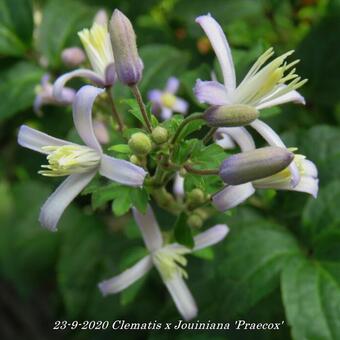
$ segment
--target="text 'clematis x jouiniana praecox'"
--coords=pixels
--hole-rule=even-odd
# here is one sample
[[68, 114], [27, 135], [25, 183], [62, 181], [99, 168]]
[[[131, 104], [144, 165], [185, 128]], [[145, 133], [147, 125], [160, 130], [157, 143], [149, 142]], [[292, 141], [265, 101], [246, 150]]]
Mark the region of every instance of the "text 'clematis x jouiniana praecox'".
[[92, 110], [93, 104], [97, 96], [101, 94], [103, 90], [89, 85], [82, 87], [77, 93], [73, 105], [73, 119], [75, 127], [80, 137], [84, 141], [85, 145], [79, 145], [53, 137], [24, 125], [20, 129], [18, 137], [18, 143], [22, 146], [47, 155], [48, 165], [42, 165], [43, 169], [39, 173], [46, 176], [56, 177], [61, 176], [69, 176], [56, 190], [48, 199], [42, 207], [39, 220], [42, 225], [51, 230], [56, 230], [58, 221], [66, 208], [70, 203], [86, 186], [94, 177], [98, 172], [102, 175], [116, 182], [135, 187], [142, 186], [146, 172], [142, 168], [124, 160], [114, 158], [104, 154], [94, 132], [92, 118]]
[[189, 320], [195, 317], [197, 313], [197, 307], [193, 297], [188, 288], [184, 280], [188, 275], [184, 268], [187, 263], [185, 255], [213, 245], [223, 240], [227, 234], [229, 230], [226, 225], [217, 225], [201, 233], [194, 237], [194, 248], [190, 249], [177, 243], [165, 244], [160, 229], [153, 212], [150, 206], [145, 214], [141, 214], [135, 207], [133, 210], [134, 217], [139, 227], [149, 254], [138, 262], [132, 267], [120, 274], [99, 284], [100, 289], [104, 295], [121, 292], [139, 279], [145, 274], [155, 265], [178, 310], [185, 320]]
[[[273, 56], [274, 52], [272, 48], [263, 53], [251, 68], [248, 73], [237, 87], [234, 65], [229, 45], [221, 27], [211, 15], [205, 15], [197, 18], [196, 22], [201, 25], [208, 37], [214, 50], [220, 65], [223, 76], [224, 84], [214, 81], [205, 81], [197, 80], [194, 90], [196, 97], [200, 102], [218, 106], [224, 106], [240, 104], [252, 106], [258, 110], [290, 102], [305, 104], [305, 99], [295, 90], [304, 84], [308, 80], [302, 80], [295, 72], [295, 68], [292, 68], [300, 61], [296, 60], [288, 64], [286, 60], [294, 51], [290, 51], [274, 59], [266, 65], [264, 64]], [[286, 147], [279, 136], [266, 124], [258, 119], [255, 120], [249, 124], [259, 132], [270, 145], [281, 147]], [[292, 187], [296, 186], [299, 181], [299, 172], [296, 164], [293, 161], [290, 166]]]

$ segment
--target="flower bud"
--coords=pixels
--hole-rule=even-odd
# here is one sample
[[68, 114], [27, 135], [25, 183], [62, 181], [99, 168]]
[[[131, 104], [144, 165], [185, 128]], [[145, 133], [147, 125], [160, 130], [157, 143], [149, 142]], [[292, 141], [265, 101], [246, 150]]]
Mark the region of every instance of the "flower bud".
[[128, 144], [133, 153], [141, 156], [146, 155], [151, 151], [152, 147], [151, 141], [149, 137], [145, 134], [141, 132], [138, 132], [133, 134], [130, 138], [128, 142]]
[[154, 129], [153, 129], [152, 133], [152, 137], [153, 141], [157, 144], [161, 144], [166, 142], [168, 139], [168, 133], [167, 129], [164, 128], [160, 126], [159, 126]]
[[188, 193], [188, 199], [194, 204], [200, 204], [204, 202], [205, 198], [204, 192], [200, 189], [198, 188], [196, 188], [194, 189]]
[[80, 64], [84, 62], [86, 58], [85, 54], [81, 48], [77, 47], [69, 47], [71, 48], [67, 48], [62, 51], [61, 58], [63, 62], [66, 66], [73, 67], [79, 66]]
[[136, 155], [131, 155], [130, 158], [130, 162], [136, 165], [140, 166], [141, 164], [141, 162], [140, 161]]
[[110, 20], [110, 34], [115, 62], [116, 70], [118, 77], [122, 83], [131, 86], [135, 85], [140, 81], [142, 76], [143, 64], [138, 54], [136, 42], [136, 37], [131, 23], [125, 15], [116, 8]]
[[236, 185], [252, 181], [272, 175], [284, 169], [291, 163], [294, 158], [294, 154], [288, 151], [287, 149], [278, 147], [265, 147], [259, 149], [236, 154], [230, 157], [223, 162], [220, 168], [220, 176], [225, 183], [232, 185]]
[[209, 126], [214, 127], [231, 127], [247, 125], [253, 121], [259, 116], [259, 112], [253, 107], [248, 105], [240, 104], [236, 104], [234, 105], [211, 106], [204, 112], [203, 117], [206, 121]]
[[193, 228], [197, 228], [197, 229], [202, 227], [203, 223], [202, 219], [199, 215], [195, 214], [193, 214], [189, 216], [187, 220], [188, 225]]

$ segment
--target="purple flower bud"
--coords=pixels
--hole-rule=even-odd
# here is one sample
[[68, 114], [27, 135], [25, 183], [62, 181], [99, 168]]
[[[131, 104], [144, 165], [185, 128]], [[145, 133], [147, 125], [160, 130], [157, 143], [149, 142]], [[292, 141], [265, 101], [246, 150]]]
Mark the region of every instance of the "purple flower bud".
[[247, 105], [241, 104], [237, 104], [233, 105], [211, 106], [204, 112], [203, 117], [206, 121], [209, 126], [214, 127], [233, 127], [246, 125], [258, 118], [259, 114], [255, 107]]
[[252, 181], [272, 175], [284, 169], [291, 163], [294, 158], [294, 154], [284, 148], [276, 147], [265, 147], [258, 149], [236, 154], [230, 157], [223, 162], [220, 168], [220, 176], [225, 183], [232, 185], [237, 185]]
[[86, 57], [83, 51], [83, 50], [78, 47], [69, 47], [71, 48], [67, 48], [62, 51], [61, 58], [64, 64], [70, 67], [75, 67], [79, 65], [85, 61]]
[[131, 23], [127, 17], [123, 13], [116, 9], [113, 13], [110, 22], [110, 34], [115, 62], [116, 70], [118, 77], [122, 83], [131, 86], [135, 85], [140, 81], [142, 76], [143, 64], [138, 54], [136, 42], [136, 37]]

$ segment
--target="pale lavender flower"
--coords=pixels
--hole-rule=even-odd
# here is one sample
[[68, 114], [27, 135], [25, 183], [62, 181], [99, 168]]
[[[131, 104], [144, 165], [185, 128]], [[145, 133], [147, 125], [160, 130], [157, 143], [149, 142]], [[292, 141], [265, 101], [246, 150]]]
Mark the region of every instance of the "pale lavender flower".
[[185, 255], [207, 247], [220, 242], [227, 234], [229, 230], [226, 225], [217, 225], [194, 237], [195, 244], [193, 250], [176, 243], [170, 244], [165, 244], [158, 224], [152, 210], [149, 206], [145, 216], [133, 208], [133, 211], [135, 219], [140, 229], [149, 254], [134, 265], [120, 274], [108, 280], [103, 281], [99, 285], [101, 292], [105, 295], [119, 292], [125, 289], [135, 282], [148, 272], [154, 266], [159, 271], [160, 275], [172, 298], [179, 312], [185, 320], [189, 320], [193, 318], [197, 315], [197, 307], [193, 297], [188, 288], [183, 278], [187, 278], [187, 274], [184, 268], [187, 263]]
[[[304, 84], [308, 80], [302, 80], [295, 72], [295, 68], [293, 68], [299, 61], [297, 60], [287, 64], [285, 59], [294, 52], [290, 51], [276, 58], [266, 65], [265, 64], [274, 54], [272, 47], [261, 55], [238, 86], [236, 86], [236, 79], [233, 61], [229, 45], [221, 27], [211, 15], [205, 15], [197, 18], [196, 22], [201, 25], [208, 37], [214, 50], [220, 65], [223, 74], [224, 84], [214, 81], [204, 81], [198, 80], [194, 89], [195, 94], [199, 102], [206, 103], [213, 105], [224, 105], [243, 104], [253, 106], [257, 109], [262, 109], [289, 102], [293, 102], [305, 104], [305, 99], [295, 90]], [[249, 124], [262, 135], [265, 135], [267, 142], [274, 146], [286, 147], [276, 133], [272, 134], [272, 129], [267, 129], [265, 124], [257, 119]], [[292, 187], [296, 186], [299, 181], [299, 171], [293, 162], [289, 167], [291, 172]]]
[[93, 104], [97, 96], [105, 90], [88, 85], [81, 88], [76, 95], [73, 105], [73, 118], [76, 130], [83, 141], [85, 145], [79, 145], [53, 137], [24, 125], [20, 129], [18, 136], [18, 143], [22, 146], [47, 155], [48, 165], [43, 165], [40, 174], [53, 177], [60, 176], [68, 176], [66, 179], [47, 200], [42, 207], [39, 219], [41, 225], [55, 232], [59, 220], [63, 212], [71, 202], [86, 186], [98, 172], [103, 176], [108, 178], [113, 181], [123, 184], [137, 187], [142, 185], [145, 177], [146, 173], [143, 169], [127, 161], [111, 157], [104, 154], [100, 145], [95, 135], [92, 120], [92, 110]]
[[[254, 194], [256, 189], [264, 189], [287, 190], [307, 193], [316, 198], [318, 191], [318, 173], [315, 164], [302, 155], [296, 154], [293, 161], [299, 172], [299, 183], [293, 188], [291, 182], [292, 173], [287, 168], [274, 175], [250, 182], [238, 185], [229, 185], [225, 187], [219, 192], [212, 197], [214, 206], [221, 211], [225, 211], [234, 207], [240, 204]], [[253, 138], [244, 127], [234, 127], [230, 128], [219, 128], [216, 133], [215, 137], [219, 145], [223, 147], [225, 145], [230, 146], [229, 140], [231, 140], [239, 146], [242, 152], [252, 151], [256, 148]]]
[[105, 19], [100, 14], [100, 21], [96, 15], [96, 17], [92, 26], [90, 29], [84, 29], [78, 33], [79, 36], [91, 65], [92, 69], [78, 69], [61, 75], [56, 81], [54, 85], [54, 95], [58, 98], [60, 97], [62, 90], [67, 82], [73, 78], [77, 77], [81, 77], [89, 79], [95, 84], [101, 87], [110, 86], [116, 81], [116, 75], [113, 52], [109, 34], [107, 20], [104, 24], [101, 20]]
[[174, 112], [177, 112], [182, 114], [186, 114], [188, 110], [188, 103], [183, 99], [176, 96], [180, 83], [178, 79], [174, 77], [170, 77], [167, 82], [165, 89], [163, 90], [155, 89], [148, 92], [148, 98], [152, 104], [152, 110], [155, 115], [160, 116], [161, 119], [164, 120], [170, 119]]
[[73, 102], [76, 93], [73, 89], [66, 87], [63, 88], [60, 95], [60, 97], [58, 100], [53, 94], [53, 87], [49, 80], [50, 78], [50, 74], [45, 74], [41, 79], [40, 85], [35, 88], [36, 95], [33, 106], [34, 112], [38, 114], [42, 114], [41, 110], [42, 106], [47, 105], [67, 106]]

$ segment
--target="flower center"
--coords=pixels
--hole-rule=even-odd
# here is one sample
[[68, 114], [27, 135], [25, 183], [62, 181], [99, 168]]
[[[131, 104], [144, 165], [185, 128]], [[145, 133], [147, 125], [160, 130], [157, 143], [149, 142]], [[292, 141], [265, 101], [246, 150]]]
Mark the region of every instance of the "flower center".
[[189, 253], [189, 250], [183, 247], [177, 248], [170, 246], [166, 246], [156, 251], [153, 255], [153, 260], [156, 266], [165, 280], [171, 279], [174, 274], [176, 273], [185, 278], [188, 278], [188, 275], [184, 268], [182, 268], [186, 266], [187, 262], [186, 258], [182, 255]]
[[173, 94], [166, 92], [162, 95], [161, 99], [162, 103], [165, 107], [166, 107], [171, 109], [174, 105], [176, 101], [176, 98]]
[[77, 173], [83, 173], [93, 169], [98, 166], [100, 159], [100, 154], [94, 150], [90, 148], [85, 146], [75, 145], [66, 145], [62, 146], [46, 146], [41, 149], [48, 152], [47, 160], [49, 164], [47, 165], [42, 165], [42, 168], [47, 169], [39, 171], [39, 174], [46, 176], [50, 176], [54, 177], [59, 176], [64, 176]]

